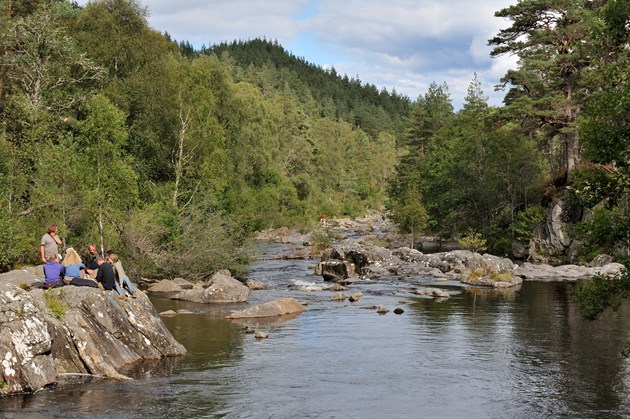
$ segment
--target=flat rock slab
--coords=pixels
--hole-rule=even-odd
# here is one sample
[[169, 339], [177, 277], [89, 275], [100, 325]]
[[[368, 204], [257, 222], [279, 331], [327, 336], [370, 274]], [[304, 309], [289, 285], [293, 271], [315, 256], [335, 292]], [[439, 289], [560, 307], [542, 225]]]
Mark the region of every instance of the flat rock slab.
[[233, 312], [225, 318], [230, 319], [259, 318], [279, 316], [287, 314], [300, 313], [306, 309], [294, 298], [283, 298], [253, 306], [243, 310]]
[[513, 270], [514, 275], [518, 276], [527, 281], [575, 281], [583, 279], [589, 279], [598, 274], [607, 277], [615, 275], [623, 269], [624, 265], [617, 263], [610, 263], [600, 267], [589, 267], [574, 265], [569, 265], [553, 266], [546, 264], [539, 264], [525, 263]]

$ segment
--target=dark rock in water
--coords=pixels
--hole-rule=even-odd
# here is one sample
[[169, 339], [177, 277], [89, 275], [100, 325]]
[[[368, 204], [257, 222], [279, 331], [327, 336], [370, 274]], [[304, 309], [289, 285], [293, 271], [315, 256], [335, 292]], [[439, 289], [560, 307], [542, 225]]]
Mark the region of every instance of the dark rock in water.
[[404, 309], [400, 308], [395, 308], [393, 312], [398, 315], [399, 315], [404, 313]]
[[201, 303], [225, 303], [244, 302], [249, 299], [251, 292], [249, 288], [236, 279], [231, 277], [230, 271], [219, 271], [213, 275], [206, 284], [195, 284], [192, 289], [183, 291], [171, 297], [171, 299], [183, 300]]
[[140, 361], [184, 354], [186, 350], [171, 335], [146, 295], [138, 290], [138, 298], [121, 301], [114, 291], [102, 291], [96, 288], [67, 286], [46, 291], [39, 289], [28, 292], [12, 284], [0, 282], [0, 355], [2, 366], [0, 370], [0, 394], [35, 391], [56, 382], [59, 376], [66, 374], [88, 374], [120, 379], [127, 379], [120, 371]]
[[338, 282], [356, 276], [355, 268], [353, 264], [349, 262], [340, 260], [328, 260], [318, 264], [318, 270], [323, 278], [327, 281], [333, 281]]
[[253, 306], [243, 310], [233, 312], [225, 318], [230, 319], [257, 318], [272, 317], [295, 313], [302, 313], [305, 309], [295, 298], [284, 298]]

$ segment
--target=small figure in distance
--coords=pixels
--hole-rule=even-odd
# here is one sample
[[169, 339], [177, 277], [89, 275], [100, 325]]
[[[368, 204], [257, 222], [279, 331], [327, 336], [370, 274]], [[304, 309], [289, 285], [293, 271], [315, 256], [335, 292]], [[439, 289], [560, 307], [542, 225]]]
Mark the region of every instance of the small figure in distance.
[[63, 280], [65, 285], [69, 285], [74, 278], [82, 278], [81, 271], [86, 269], [86, 267], [82, 261], [80, 255], [72, 247], [68, 247], [65, 252], [65, 256], [63, 260], [63, 264], [65, 268], [65, 274]]
[[90, 243], [86, 252], [81, 255], [82, 261], [85, 266], [85, 272], [89, 278], [94, 279], [96, 278], [98, 268], [99, 268], [98, 262], [98, 258], [101, 257], [94, 243]]
[[96, 281], [101, 284], [104, 290], [114, 290], [116, 281], [115, 275], [115, 271], [113, 265], [109, 263], [99, 256], [97, 259], [98, 268], [96, 276]]
[[119, 295], [126, 297], [129, 295], [133, 298], [137, 298], [136, 291], [128, 277], [125, 272], [121, 262], [118, 255], [114, 252], [109, 251], [107, 257], [107, 258], [111, 264], [113, 264], [115, 270], [116, 278], [115, 288]]
[[59, 259], [58, 254], [55, 253], [48, 258], [47, 262], [43, 265], [43, 269], [45, 278], [43, 288], [47, 289], [56, 287], [63, 286], [62, 278], [64, 277], [64, 272], [65, 270], [63, 265], [59, 263]]
[[59, 254], [59, 247], [62, 243], [62, 241], [58, 236], [58, 227], [54, 224], [49, 224], [47, 233], [42, 236], [40, 247], [40, 254], [42, 263], [46, 264], [49, 260], [50, 256]]

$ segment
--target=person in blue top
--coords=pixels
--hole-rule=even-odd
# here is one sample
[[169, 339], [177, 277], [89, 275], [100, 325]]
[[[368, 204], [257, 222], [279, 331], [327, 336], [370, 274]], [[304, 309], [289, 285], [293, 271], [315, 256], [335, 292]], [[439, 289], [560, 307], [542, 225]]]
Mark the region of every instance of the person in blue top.
[[62, 278], [64, 277], [65, 269], [63, 265], [59, 263], [59, 258], [57, 254], [53, 254], [48, 257], [47, 262], [43, 266], [43, 268], [45, 279], [43, 287], [46, 288], [54, 288], [59, 286], [63, 286]]
[[71, 247], [65, 250], [65, 256], [63, 260], [63, 264], [65, 268], [65, 272], [63, 280], [65, 285], [69, 285], [74, 278], [82, 278], [82, 269], [85, 274], [86, 266], [82, 262], [80, 255]]

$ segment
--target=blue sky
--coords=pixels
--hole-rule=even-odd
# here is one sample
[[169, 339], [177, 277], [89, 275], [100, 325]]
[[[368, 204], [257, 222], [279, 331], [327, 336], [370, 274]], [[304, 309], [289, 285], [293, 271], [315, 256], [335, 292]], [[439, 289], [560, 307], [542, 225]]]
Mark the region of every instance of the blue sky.
[[[154, 29], [167, 32], [176, 40], [187, 40], [197, 47], [225, 41], [246, 40], [259, 37], [277, 41], [293, 54], [325, 68], [334, 67], [338, 73], [358, 78], [363, 82], [407, 95], [413, 100], [425, 93], [431, 82], [447, 83], [456, 109], [460, 107], [473, 74], [477, 73], [491, 105], [501, 105], [504, 92], [495, 92], [494, 87], [507, 70], [516, 66], [516, 59], [512, 56], [491, 58], [487, 40], [510, 23], [494, 16], [494, 12], [517, 2], [513, 0], [268, 0], [139, 0], [149, 10], [149, 23]], [[79, 4], [86, 4], [89, 0], [79, 0]]]

